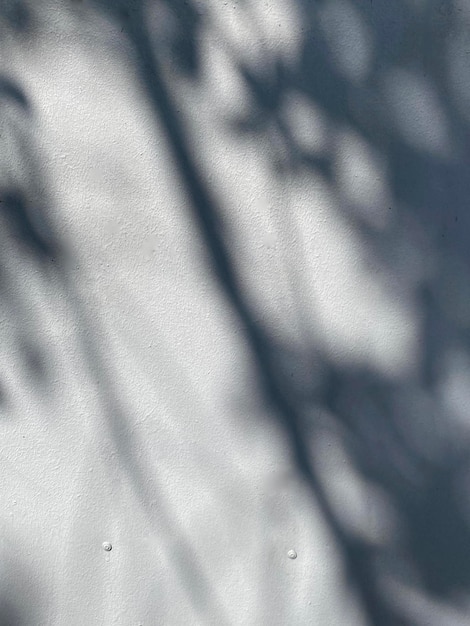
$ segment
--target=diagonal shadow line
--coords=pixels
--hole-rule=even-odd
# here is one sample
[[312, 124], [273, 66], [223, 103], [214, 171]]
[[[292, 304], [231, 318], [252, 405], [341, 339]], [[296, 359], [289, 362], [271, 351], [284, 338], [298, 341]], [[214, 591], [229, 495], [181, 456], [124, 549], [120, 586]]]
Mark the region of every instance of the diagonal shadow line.
[[213, 269], [228, 300], [243, 325], [256, 365], [261, 385], [267, 402], [275, 413], [289, 440], [295, 465], [318, 503], [325, 519], [342, 552], [348, 578], [355, 587], [366, 611], [370, 625], [376, 626], [396, 626], [404, 624], [382, 597], [371, 564], [372, 554], [368, 547], [350, 537], [337, 518], [329, 502], [326, 492], [318, 479], [309, 455], [302, 425], [302, 416], [289, 396], [283, 389], [273, 356], [269, 337], [256, 321], [245, 300], [227, 247], [223, 239], [223, 226], [217, 210], [217, 203], [206, 185], [192, 157], [182, 124], [177, 115], [177, 108], [168, 89], [159, 66], [158, 58], [154, 52], [142, 12], [138, 7], [132, 14], [121, 19], [122, 30], [126, 32], [134, 48], [139, 74], [155, 114], [164, 131], [192, 209], [213, 264]]

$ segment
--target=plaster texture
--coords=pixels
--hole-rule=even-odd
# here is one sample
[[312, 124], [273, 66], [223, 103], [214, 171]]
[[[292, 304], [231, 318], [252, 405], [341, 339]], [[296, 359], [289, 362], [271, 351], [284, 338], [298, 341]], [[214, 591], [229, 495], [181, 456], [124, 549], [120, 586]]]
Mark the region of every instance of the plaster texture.
[[322, 0], [5, 0], [0, 6], [0, 370], [1, 453], [0, 568], [0, 624], [7, 626], [227, 626], [393, 626], [457, 626], [470, 620], [470, 444], [469, 135], [470, 74], [468, 69], [470, 6], [463, 0]]

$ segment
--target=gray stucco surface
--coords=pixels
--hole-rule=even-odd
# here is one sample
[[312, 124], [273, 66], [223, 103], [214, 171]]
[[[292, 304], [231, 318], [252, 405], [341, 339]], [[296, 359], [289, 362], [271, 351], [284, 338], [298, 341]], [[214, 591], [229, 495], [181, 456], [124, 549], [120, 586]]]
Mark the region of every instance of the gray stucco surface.
[[4, 0], [0, 6], [0, 379], [1, 442], [0, 625], [245, 626], [456, 626], [470, 623], [470, 281], [470, 68], [470, 4], [463, 0]]

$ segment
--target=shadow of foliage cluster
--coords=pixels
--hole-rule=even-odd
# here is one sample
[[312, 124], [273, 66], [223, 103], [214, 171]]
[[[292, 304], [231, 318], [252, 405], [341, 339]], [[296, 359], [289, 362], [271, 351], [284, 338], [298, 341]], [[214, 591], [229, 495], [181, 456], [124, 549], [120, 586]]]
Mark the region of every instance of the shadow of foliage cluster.
[[[234, 133], [266, 137], [274, 127], [285, 148], [272, 162], [273, 176], [286, 181], [300, 171], [321, 177], [338, 197], [337, 211], [359, 238], [371, 266], [396, 299], [406, 292], [413, 303], [419, 323], [418, 362], [411, 375], [388, 377], [370, 365], [338, 365], [311, 340], [298, 355], [296, 346], [281, 346], [253, 312], [236, 271], [236, 252], [227, 244], [219, 205], [196, 160], [188, 134], [162, 68], [162, 52], [149, 30], [145, 3], [140, 0], [89, 0], [90, 5], [115, 20], [133, 48], [136, 70], [167, 140], [222, 291], [239, 319], [252, 355], [268, 412], [282, 427], [299, 474], [307, 483], [337, 543], [351, 589], [357, 594], [369, 623], [378, 626], [418, 623], [406, 600], [407, 592], [419, 596], [424, 607], [464, 608], [470, 585], [470, 507], [466, 489], [470, 476], [468, 417], [465, 402], [469, 390], [460, 391], [458, 410], [450, 403], [446, 385], [453, 366], [468, 383], [470, 370], [470, 216], [467, 205], [470, 194], [469, 110], [470, 78], [462, 59], [470, 50], [469, 38], [462, 34], [464, 3], [447, 1], [359, 0], [355, 2], [291, 0], [304, 23], [296, 60], [272, 57], [266, 68], [233, 59], [253, 104], [247, 115], [229, 122]], [[321, 476], [311, 452], [311, 440], [333, 432], [362, 482], [383, 495], [400, 527], [399, 537], [383, 536], [378, 542], [357, 531], [333, 504], [328, 477]], [[386, 163], [386, 182], [391, 196], [390, 207], [376, 207], [378, 212], [390, 211], [384, 227], [371, 220], [358, 199], [343, 194], [337, 174], [336, 139], [345, 129], [353, 133]], [[53, 231], [39, 203], [30, 208], [31, 180], [23, 185], [0, 190], [2, 213], [20, 242], [42, 263], [61, 256]], [[200, 34], [205, 18], [200, 6], [191, 0], [160, 0], [158, 10], [171, 15], [173, 28], [164, 48], [177, 71], [197, 82], [200, 69]], [[330, 139], [321, 150], [308, 150], [291, 130], [285, 116], [285, 104], [292, 94], [308, 102], [327, 119]], [[304, 363], [307, 351], [312, 392], [303, 393], [281, 366], [287, 359]], [[19, 31], [29, 28], [27, 4], [8, 2], [3, 4], [2, 22]], [[10, 101], [27, 116], [29, 103], [21, 88], [6, 77], [0, 79], [0, 99]]]

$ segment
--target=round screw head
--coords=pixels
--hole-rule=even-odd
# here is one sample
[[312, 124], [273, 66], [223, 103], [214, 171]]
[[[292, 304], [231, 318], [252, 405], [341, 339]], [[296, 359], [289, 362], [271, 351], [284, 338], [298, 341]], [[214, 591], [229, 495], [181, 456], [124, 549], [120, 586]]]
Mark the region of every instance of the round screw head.
[[287, 556], [291, 559], [295, 559], [297, 558], [297, 554], [295, 550], [292, 549], [288, 551]]
[[111, 551], [112, 549], [112, 544], [109, 542], [104, 542], [102, 545], [103, 549], [106, 551]]

